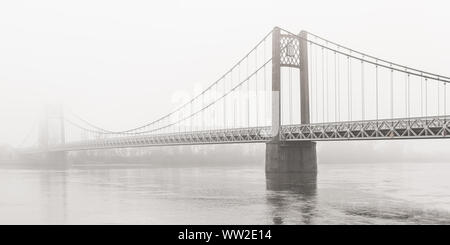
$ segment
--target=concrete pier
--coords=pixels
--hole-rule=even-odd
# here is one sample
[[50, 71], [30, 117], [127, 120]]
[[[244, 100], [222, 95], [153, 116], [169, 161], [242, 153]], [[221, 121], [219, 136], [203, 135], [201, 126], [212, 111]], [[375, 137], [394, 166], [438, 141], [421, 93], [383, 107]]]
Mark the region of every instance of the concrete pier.
[[45, 160], [49, 165], [53, 165], [57, 166], [66, 167], [67, 163], [67, 156], [66, 152], [62, 151], [60, 152], [47, 152], [46, 155]]
[[316, 142], [270, 142], [266, 144], [266, 148], [265, 167], [266, 173], [288, 173], [311, 174], [317, 174], [317, 167], [316, 146]]

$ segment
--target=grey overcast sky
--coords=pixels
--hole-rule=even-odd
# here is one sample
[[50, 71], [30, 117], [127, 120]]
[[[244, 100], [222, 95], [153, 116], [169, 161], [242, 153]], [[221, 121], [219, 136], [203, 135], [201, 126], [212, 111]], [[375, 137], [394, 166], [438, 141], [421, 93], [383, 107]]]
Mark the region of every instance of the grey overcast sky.
[[272, 28], [276, 25], [295, 32], [305, 29], [359, 50], [400, 63], [445, 75], [450, 75], [450, 19], [449, 15], [450, 5], [449, 1], [347, 1], [304, 1], [300, 0], [252, 1], [234, 0], [220, 1], [204, 0], [126, 1], [104, 0], [52, 1], [48, 0], [34, 1], [5, 0], [0, 3], [0, 143], [17, 144], [35, 121], [41, 105], [47, 101], [63, 101], [66, 107], [94, 123], [113, 130], [119, 130], [140, 125], [163, 114], [176, 106], [179, 95], [192, 95], [218, 78]]

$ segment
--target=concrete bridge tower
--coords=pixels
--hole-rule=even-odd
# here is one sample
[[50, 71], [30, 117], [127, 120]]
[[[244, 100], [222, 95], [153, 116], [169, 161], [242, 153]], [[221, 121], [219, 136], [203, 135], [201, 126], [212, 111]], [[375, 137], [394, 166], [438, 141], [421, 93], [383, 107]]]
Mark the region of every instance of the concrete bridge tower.
[[310, 124], [309, 99], [308, 58], [308, 52], [307, 33], [303, 30], [298, 37], [290, 34], [282, 34], [279, 28], [275, 27], [272, 34], [272, 129], [273, 141], [266, 143], [266, 174], [276, 174], [280, 173], [299, 174], [317, 174], [317, 167], [316, 146], [316, 142], [288, 142], [280, 140], [281, 118], [281, 67], [296, 68], [300, 71], [300, 106], [301, 124]]

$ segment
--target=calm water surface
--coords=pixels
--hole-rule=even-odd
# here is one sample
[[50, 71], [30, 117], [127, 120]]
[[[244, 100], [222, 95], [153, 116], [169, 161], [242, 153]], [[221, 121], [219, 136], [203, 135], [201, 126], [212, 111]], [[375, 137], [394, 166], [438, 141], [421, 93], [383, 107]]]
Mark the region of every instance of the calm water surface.
[[0, 168], [0, 224], [450, 224], [450, 163], [379, 163], [377, 164], [319, 164], [319, 172], [316, 184], [309, 182], [279, 182], [279, 179], [265, 179], [264, 166], [226, 167], [151, 168], [145, 165], [76, 166], [66, 170], [44, 170]]

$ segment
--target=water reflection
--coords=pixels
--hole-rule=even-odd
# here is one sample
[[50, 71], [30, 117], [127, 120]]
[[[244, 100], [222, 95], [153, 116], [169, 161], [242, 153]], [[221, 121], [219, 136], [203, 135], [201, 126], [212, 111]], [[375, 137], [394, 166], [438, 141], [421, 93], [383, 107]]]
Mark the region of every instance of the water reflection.
[[306, 196], [315, 196], [317, 189], [317, 174], [310, 174], [288, 173], [266, 173], [266, 184], [267, 190], [274, 191], [288, 191]]
[[42, 217], [41, 218], [45, 224], [65, 224], [67, 220], [67, 171], [42, 171], [39, 175], [40, 186], [42, 195], [42, 199], [40, 205], [42, 205], [43, 212], [41, 213]]
[[269, 191], [267, 195], [267, 200], [271, 208], [272, 217], [273, 224], [284, 224], [286, 219], [290, 219], [287, 214], [293, 210], [291, 209], [297, 209], [302, 217], [302, 220], [295, 220], [294, 223], [311, 224], [315, 215], [316, 205], [317, 183], [317, 174], [280, 173], [266, 173], [266, 189]]

